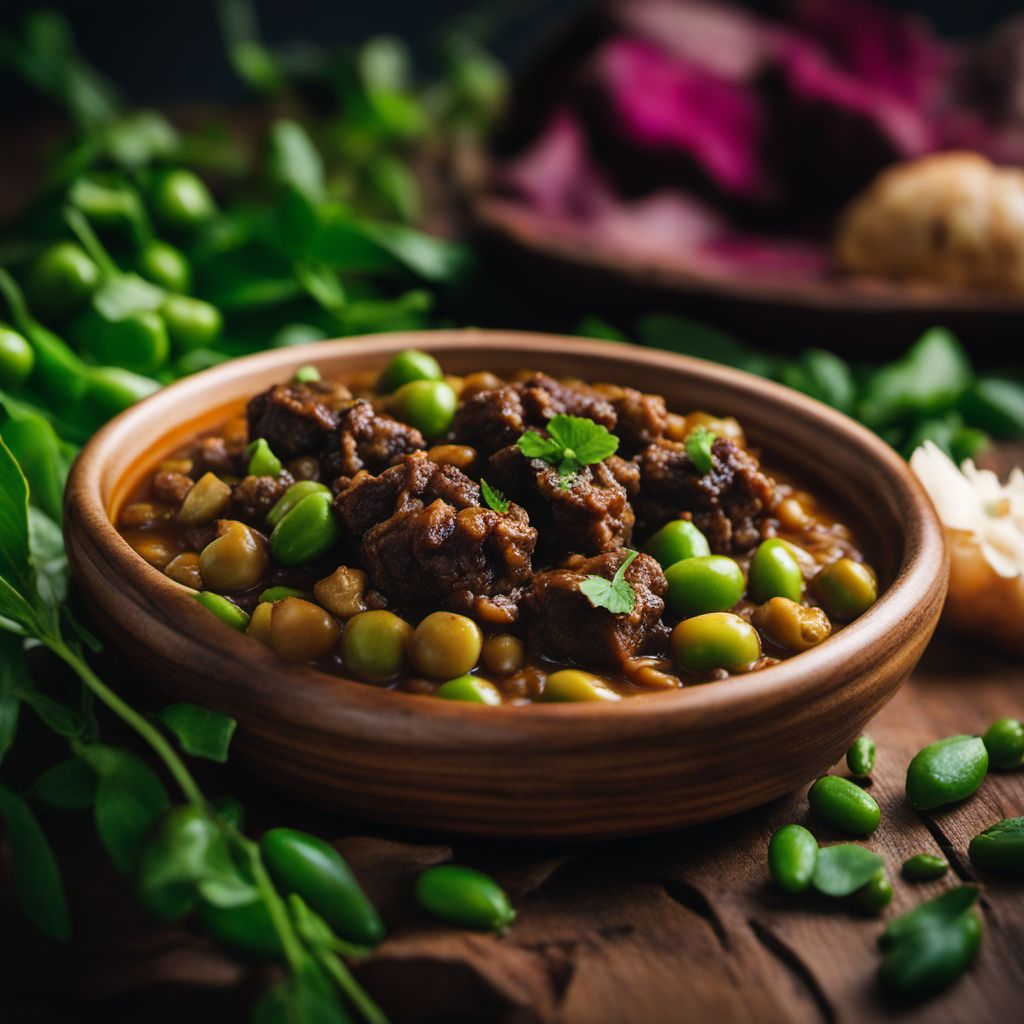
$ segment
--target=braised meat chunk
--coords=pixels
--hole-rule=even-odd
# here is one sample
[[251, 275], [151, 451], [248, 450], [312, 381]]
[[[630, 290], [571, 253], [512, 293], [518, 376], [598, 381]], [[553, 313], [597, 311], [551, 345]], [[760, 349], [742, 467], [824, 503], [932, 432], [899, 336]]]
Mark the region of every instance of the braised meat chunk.
[[377, 473], [395, 464], [400, 458], [425, 447], [425, 441], [419, 430], [374, 409], [370, 402], [360, 399], [349, 404], [339, 415], [335, 432], [327, 443], [327, 451], [323, 460], [325, 477], [329, 480], [341, 476], [350, 477], [364, 469]]
[[538, 537], [522, 507], [512, 504], [504, 515], [479, 505], [479, 487], [455, 466], [439, 466], [418, 451], [376, 477], [361, 472], [335, 499], [335, 512], [345, 527], [361, 538], [361, 559], [373, 587], [395, 604], [418, 606], [434, 604], [471, 612], [489, 621], [513, 621], [517, 616], [517, 600], [532, 576], [531, 559]]
[[310, 382], [275, 386], [251, 399], [247, 407], [249, 438], [265, 438], [272, 450], [279, 458], [290, 459], [302, 455], [317, 454], [323, 449], [328, 437], [338, 426], [338, 413], [351, 399], [351, 392], [342, 385], [323, 382]]
[[599, 385], [595, 390], [613, 406], [617, 420], [614, 431], [620, 440], [620, 452], [633, 454], [664, 437], [668, 421], [668, 415], [665, 400], [661, 395], [645, 393], [633, 388], [610, 385]]
[[[618, 548], [629, 541], [635, 518], [627, 492], [608, 463], [602, 462], [583, 467], [571, 477], [562, 477], [556, 468], [541, 459], [531, 459], [523, 455], [517, 446], [511, 445], [495, 454], [489, 462], [486, 479], [524, 506], [548, 548], [590, 555]], [[625, 474], [624, 468], [617, 461], [614, 467]]]
[[567, 560], [562, 568], [537, 573], [522, 605], [531, 645], [553, 660], [597, 667], [620, 668], [624, 662], [662, 640], [665, 632], [661, 625], [667, 583], [662, 569], [654, 559], [644, 554], [638, 555], [626, 569], [625, 576], [634, 593], [634, 607], [630, 613], [614, 614], [606, 609], [593, 606], [590, 599], [578, 588], [589, 574], [611, 579], [629, 554], [621, 549], [586, 559], [576, 556]]
[[712, 469], [703, 474], [686, 453], [685, 445], [664, 441], [648, 446], [638, 457], [642, 486], [635, 507], [644, 535], [683, 514], [690, 514], [695, 524], [707, 538], [713, 552], [723, 554], [749, 550], [766, 536], [769, 528], [767, 514], [773, 503], [775, 483], [760, 468], [755, 458], [729, 439], [717, 438], [711, 447]]
[[610, 402], [603, 398], [591, 387], [581, 382], [565, 383], [542, 373], [535, 373], [516, 386], [521, 395], [525, 419], [528, 425], [542, 426], [555, 415], [564, 414], [588, 418], [614, 432], [617, 420], [615, 410]]
[[232, 487], [231, 507], [235, 517], [249, 524], [261, 526], [271, 508], [295, 480], [288, 471], [283, 471], [277, 476], [264, 476], [248, 475]]

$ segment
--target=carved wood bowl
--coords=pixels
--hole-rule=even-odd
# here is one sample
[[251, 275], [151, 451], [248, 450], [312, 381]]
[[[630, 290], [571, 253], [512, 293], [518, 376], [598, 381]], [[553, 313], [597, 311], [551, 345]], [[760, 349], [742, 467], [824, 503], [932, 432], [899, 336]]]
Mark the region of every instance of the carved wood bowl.
[[[553, 336], [479, 331], [445, 331], [355, 338], [269, 352], [232, 362], [179, 382], [122, 414], [91, 439], [73, 468], [66, 499], [66, 540], [72, 568], [105, 637], [161, 697], [213, 705], [239, 720], [234, 756], [269, 783], [313, 804], [392, 824], [469, 834], [511, 837], [606, 837], [657, 831], [722, 817], [768, 801], [807, 783], [835, 761], [916, 664], [935, 627], [946, 589], [947, 559], [936, 513], [900, 457], [872, 434], [841, 414], [788, 389], [727, 368], [654, 350]], [[153, 464], [203, 429], [214, 428], [247, 398], [314, 361], [328, 377], [380, 367], [396, 351], [412, 346], [430, 350], [453, 374], [486, 368], [501, 374], [525, 367], [662, 392], [673, 410], [700, 409], [737, 416], [770, 467], [791, 472], [813, 492], [828, 495], [839, 514], [860, 528], [861, 541], [888, 586], [872, 609], [817, 648], [759, 672], [714, 683], [635, 697], [617, 703], [487, 707], [389, 691], [287, 662], [257, 642], [221, 624], [183, 590], [136, 554], [111, 526], [111, 519]]]

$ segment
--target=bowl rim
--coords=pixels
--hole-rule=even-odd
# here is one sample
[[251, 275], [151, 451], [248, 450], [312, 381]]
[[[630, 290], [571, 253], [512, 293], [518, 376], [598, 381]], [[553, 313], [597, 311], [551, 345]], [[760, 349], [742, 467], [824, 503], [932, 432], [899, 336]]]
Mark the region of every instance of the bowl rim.
[[[862, 661], [871, 644], [926, 603], [926, 594], [943, 577], [947, 558], [943, 530], [931, 502], [902, 457], [869, 430], [838, 411], [792, 389], [733, 368], [661, 350], [561, 335], [473, 328], [399, 332], [349, 337], [266, 351], [232, 360], [178, 381], [118, 415], [86, 442], [71, 471], [65, 497], [66, 520], [87, 531], [101, 558], [120, 569], [136, 592], [132, 598], [148, 616], [161, 607], [174, 613], [177, 631], [217, 653], [258, 669], [246, 674], [246, 686], [266, 688], [269, 674], [287, 674], [287, 687], [298, 701], [323, 692], [324, 682], [340, 687], [338, 705], [445, 720], [469, 719], [504, 726], [558, 723], [569, 717], [595, 719], [617, 716], [638, 726], [652, 716], [666, 721], [666, 711], [687, 709], [709, 726], [750, 700], [761, 709], [829, 691], [829, 669]], [[358, 680], [290, 662], [220, 622], [211, 636], [202, 637], [212, 618], [191, 596], [191, 592], [145, 561], [122, 538], [107, 515], [102, 478], [109, 451], [136, 432], [135, 422], [161, 409], [174, 425], [173, 411], [182, 399], [221, 380], [237, 380], [256, 373], [278, 371], [283, 375], [305, 364], [327, 361], [338, 355], [385, 357], [405, 348], [417, 347], [441, 356], [452, 351], [477, 350], [485, 363], [487, 348], [513, 348], [525, 357], [552, 351], [554, 345], [559, 352], [572, 351], [620, 360], [627, 350], [629, 361], [674, 373], [684, 372], [729, 389], [757, 393], [757, 397], [825, 423], [872, 459], [880, 475], [878, 484], [894, 488], [897, 500], [915, 512], [916, 521], [903, 523], [902, 558], [890, 584], [872, 608], [819, 646], [769, 667], [714, 683], [645, 694], [615, 702], [481, 706], [470, 703], [424, 699], [423, 695], [383, 689]], [[834, 672], [834, 687], [844, 683], [844, 672]], [[153, 447], [170, 434], [170, 428], [153, 441]]]

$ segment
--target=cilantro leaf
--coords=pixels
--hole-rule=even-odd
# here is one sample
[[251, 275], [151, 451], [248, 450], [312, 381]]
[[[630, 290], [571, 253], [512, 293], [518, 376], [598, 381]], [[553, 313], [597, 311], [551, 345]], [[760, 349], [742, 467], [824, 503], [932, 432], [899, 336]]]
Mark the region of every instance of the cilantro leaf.
[[530, 458], [539, 458], [556, 467], [563, 480], [572, 476], [587, 465], [599, 462], [618, 451], [619, 440], [602, 425], [586, 418], [560, 414], [551, 418], [547, 425], [549, 437], [545, 438], [534, 431], [527, 431], [518, 440], [517, 444], [523, 454]]
[[715, 433], [703, 425], [699, 425], [686, 437], [685, 444], [687, 455], [702, 474], [710, 472], [713, 466], [712, 445], [716, 437]]
[[501, 514], [507, 513], [511, 503], [500, 490], [491, 487], [482, 477], [480, 483], [483, 497], [487, 505], [493, 510]]
[[627, 614], [633, 611], [635, 604], [635, 594], [631, 585], [625, 577], [625, 572], [639, 553], [631, 549], [611, 580], [595, 575], [589, 575], [579, 584], [579, 589], [588, 599], [593, 607], [606, 609], [614, 614]]

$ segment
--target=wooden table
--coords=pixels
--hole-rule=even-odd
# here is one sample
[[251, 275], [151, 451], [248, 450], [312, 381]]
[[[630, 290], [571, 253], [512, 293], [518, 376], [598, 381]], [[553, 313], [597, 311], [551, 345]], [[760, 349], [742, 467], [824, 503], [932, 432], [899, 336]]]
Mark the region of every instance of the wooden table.
[[[355, 971], [396, 1023], [504, 1021], [513, 1024], [656, 1024], [663, 1022], [940, 1022], [980, 1024], [1021, 1020], [1024, 987], [1024, 880], [975, 873], [964, 852], [971, 837], [998, 819], [1024, 813], [1024, 771], [991, 774], [973, 798], [944, 813], [916, 814], [905, 804], [903, 779], [907, 763], [920, 746], [945, 735], [981, 731], [1005, 713], [1024, 717], [1024, 670], [1015, 661], [941, 631], [918, 670], [869, 728], [880, 751], [870, 790], [882, 807], [883, 824], [867, 845], [884, 855], [896, 889], [890, 917], [962, 880], [980, 883], [985, 930], [978, 963], [952, 990], [914, 1009], [899, 1009], [884, 1002], [874, 983], [881, 921], [833, 901], [781, 894], [767, 880], [766, 849], [771, 831], [789, 821], [808, 824], [822, 842], [842, 838], [809, 819], [804, 792], [726, 821], [655, 837], [599, 844], [548, 846], [470, 842], [396, 832], [324, 816], [276, 795], [231, 768], [203, 769], [200, 780], [209, 794], [235, 793], [248, 808], [250, 832], [285, 823], [334, 839], [389, 923], [390, 938]], [[50, 947], [24, 924], [8, 886], [0, 885], [0, 958], [5, 1024], [79, 1021], [221, 1023], [245, 1020], [254, 996], [273, 978], [270, 971], [233, 960], [189, 928], [160, 928], [144, 917], [98, 847], [88, 814], [47, 818], [68, 883], [76, 932], [66, 951]], [[411, 883], [422, 868], [452, 859], [488, 870], [504, 884], [519, 911], [518, 920], [505, 937], [468, 933], [437, 925], [416, 911]], [[917, 852], [943, 853], [953, 868], [941, 881], [913, 884], [898, 878], [902, 860]], [[121, 691], [139, 696], [138, 679], [125, 677]], [[0, 878], [7, 876], [6, 852], [0, 846]]]

